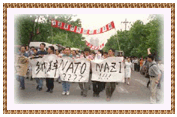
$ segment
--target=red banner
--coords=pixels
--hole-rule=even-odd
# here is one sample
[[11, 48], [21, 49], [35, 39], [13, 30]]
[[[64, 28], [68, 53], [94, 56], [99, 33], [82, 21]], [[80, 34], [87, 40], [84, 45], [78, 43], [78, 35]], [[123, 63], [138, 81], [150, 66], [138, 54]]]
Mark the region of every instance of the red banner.
[[62, 22], [61, 22], [57, 20], [52, 20], [51, 25], [52, 27], [59, 28], [64, 30], [69, 31], [76, 33], [90, 35], [98, 34], [103, 33], [115, 28], [114, 22], [113, 21], [106, 25], [96, 30], [92, 30], [84, 29], [80, 27], [75, 26]]
[[102, 44], [98, 47], [93, 45], [86, 41], [86, 45], [89, 47], [91, 48], [89, 49], [95, 50], [99, 50], [103, 48], [104, 47], [104, 43]]

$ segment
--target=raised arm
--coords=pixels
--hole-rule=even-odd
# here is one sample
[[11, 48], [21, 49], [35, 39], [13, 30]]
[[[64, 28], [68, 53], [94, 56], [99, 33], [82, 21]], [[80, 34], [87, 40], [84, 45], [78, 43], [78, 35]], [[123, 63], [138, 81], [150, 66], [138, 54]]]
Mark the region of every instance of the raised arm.
[[148, 55], [151, 54], [150, 50], [152, 49], [150, 48], [147, 49]]

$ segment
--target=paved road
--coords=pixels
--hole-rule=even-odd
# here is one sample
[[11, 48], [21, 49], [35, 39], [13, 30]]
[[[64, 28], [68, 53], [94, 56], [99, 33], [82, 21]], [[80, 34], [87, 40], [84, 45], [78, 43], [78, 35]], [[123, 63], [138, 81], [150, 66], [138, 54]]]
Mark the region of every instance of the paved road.
[[[70, 95], [68, 96], [64, 96], [60, 93], [62, 93], [62, 85], [57, 82], [54, 83], [54, 89], [53, 93], [49, 93], [45, 92], [47, 89], [45, 85], [45, 80], [43, 83], [43, 90], [41, 91], [36, 90], [36, 88], [37, 84], [36, 84], [35, 80], [29, 81], [31, 80], [25, 79], [25, 83], [26, 89], [24, 90], [20, 90], [19, 85], [19, 84], [15, 79], [15, 103], [22, 104], [71, 104], [149, 104], [150, 102], [149, 98], [150, 94], [150, 91], [146, 86], [148, 79], [146, 78], [138, 72], [133, 71], [131, 80], [130, 85], [128, 85], [124, 83], [120, 83], [116, 86], [116, 90], [115, 90], [111, 99], [112, 100], [108, 102], [107, 103], [106, 98], [105, 90], [100, 93], [100, 97], [92, 97], [93, 91], [91, 90], [88, 91], [88, 95], [89, 96], [85, 97], [80, 96], [80, 89], [78, 85], [78, 83], [72, 83], [71, 86], [70, 91]], [[163, 103], [163, 101], [159, 102], [157, 103]], [[163, 94], [162, 90], [159, 91]]]

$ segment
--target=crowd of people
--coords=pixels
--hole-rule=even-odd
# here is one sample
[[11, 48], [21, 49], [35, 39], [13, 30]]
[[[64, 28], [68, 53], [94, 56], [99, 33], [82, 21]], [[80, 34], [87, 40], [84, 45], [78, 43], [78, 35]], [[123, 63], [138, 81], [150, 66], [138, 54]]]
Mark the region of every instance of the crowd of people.
[[[146, 75], [146, 78], [148, 75], [150, 86], [151, 94], [150, 99], [151, 103], [156, 103], [156, 99], [157, 87], [158, 85], [160, 88], [160, 83], [163, 79], [163, 66], [162, 61], [158, 61], [158, 64], [155, 62], [154, 57], [150, 52], [150, 48], [148, 48], [148, 54], [146, 58], [130, 57], [124, 57], [124, 61], [123, 61], [125, 68], [125, 79], [127, 85], [130, 85], [131, 73], [132, 71], [141, 72]], [[56, 54], [56, 55], [61, 58], [68, 57], [74, 58], [72, 59], [84, 58], [88, 59], [90, 61], [96, 59], [101, 59], [101, 60], [105, 59], [109, 57], [116, 57], [115, 54], [115, 50], [113, 49], [109, 49], [108, 53], [101, 50], [96, 51], [98, 52], [92, 51], [88, 48], [85, 48], [83, 51], [71, 50], [70, 47], [65, 47], [64, 49], [60, 50], [55, 50], [54, 46], [49, 46], [47, 50], [45, 46], [45, 43], [41, 43], [39, 49], [38, 49], [34, 47], [25, 46], [21, 46], [19, 50], [15, 53], [19, 55], [30, 58], [30, 59], [41, 58], [45, 55], [52, 54]], [[115, 89], [117, 84], [119, 83], [113, 82], [105, 82], [91, 81], [91, 78], [92, 70], [90, 70], [89, 81], [87, 82], [79, 82], [78, 84], [81, 90], [81, 96], [86, 97], [87, 97], [87, 91], [91, 89], [91, 85], [92, 85], [93, 95], [95, 97], [99, 97], [99, 93], [104, 90], [106, 91], [106, 100], [108, 101], [110, 100]], [[39, 91], [41, 91], [43, 87], [43, 83], [44, 79], [42, 78], [32, 78], [31, 68], [29, 63], [29, 69], [27, 73], [26, 78], [28, 78], [32, 80], [35, 79], [37, 84], [36, 89]], [[71, 82], [61, 81], [60, 76], [56, 81], [60, 83], [62, 83], [62, 88], [63, 90], [62, 95], [69, 95], [70, 93], [70, 88]], [[54, 78], [45, 78], [46, 82], [47, 92], [53, 93], [54, 83]], [[23, 91], [25, 88], [25, 77], [16, 75], [17, 78], [19, 82], [20, 80], [20, 86]]]

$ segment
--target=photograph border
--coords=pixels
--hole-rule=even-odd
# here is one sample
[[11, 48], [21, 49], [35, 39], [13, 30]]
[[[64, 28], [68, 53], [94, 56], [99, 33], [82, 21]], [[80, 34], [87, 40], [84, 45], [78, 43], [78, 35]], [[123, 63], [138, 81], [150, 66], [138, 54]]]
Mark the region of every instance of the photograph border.
[[[175, 114], [175, 3], [3, 3], [3, 114]], [[171, 8], [171, 110], [7, 110], [7, 8]]]

